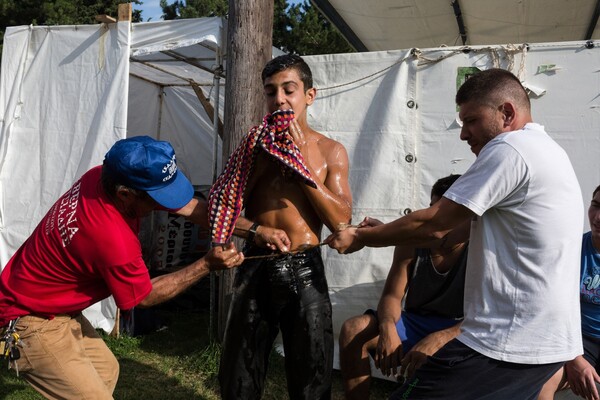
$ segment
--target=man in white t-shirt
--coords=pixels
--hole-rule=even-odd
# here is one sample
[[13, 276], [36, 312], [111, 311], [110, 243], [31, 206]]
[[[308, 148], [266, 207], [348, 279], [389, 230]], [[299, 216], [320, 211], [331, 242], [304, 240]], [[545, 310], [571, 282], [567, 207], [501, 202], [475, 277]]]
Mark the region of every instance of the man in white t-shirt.
[[451, 246], [447, 231], [471, 218], [470, 243], [465, 286], [465, 314], [460, 336], [435, 353], [415, 376], [392, 394], [391, 399], [535, 399], [542, 386], [564, 363], [583, 352], [581, 340], [578, 289], [579, 258], [583, 225], [583, 204], [580, 187], [565, 151], [546, 134], [543, 127], [532, 122], [529, 99], [519, 80], [509, 72], [499, 68], [479, 72], [464, 83], [455, 96], [463, 123], [460, 138], [468, 143], [477, 158], [471, 167], [454, 183], [441, 200], [430, 207], [377, 227], [349, 228], [331, 235], [326, 241], [341, 253], [351, 253], [365, 246], [418, 245], [436, 243], [441, 247]]

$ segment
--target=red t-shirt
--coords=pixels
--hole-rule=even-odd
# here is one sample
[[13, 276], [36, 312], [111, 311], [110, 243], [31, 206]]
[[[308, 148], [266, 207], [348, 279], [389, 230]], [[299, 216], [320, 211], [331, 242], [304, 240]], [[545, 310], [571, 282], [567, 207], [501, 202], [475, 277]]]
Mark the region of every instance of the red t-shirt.
[[141, 246], [138, 238], [139, 220], [128, 218], [121, 214], [108, 199], [101, 185], [101, 166], [92, 169], [82, 176], [51, 208], [31, 235], [13, 256], [0, 274], [0, 326], [19, 316], [33, 314], [51, 318], [55, 315], [77, 313], [112, 294], [119, 309], [131, 309], [150, 293], [152, 286], [147, 268], [142, 258]]

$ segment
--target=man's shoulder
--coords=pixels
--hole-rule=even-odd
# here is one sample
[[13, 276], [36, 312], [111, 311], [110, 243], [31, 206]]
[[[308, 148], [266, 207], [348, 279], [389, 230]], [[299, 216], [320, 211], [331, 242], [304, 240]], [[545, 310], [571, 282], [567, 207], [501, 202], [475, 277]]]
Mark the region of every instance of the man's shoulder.
[[344, 145], [340, 142], [336, 140], [331, 138], [320, 132], [311, 129], [310, 135], [315, 138], [319, 146], [329, 151], [336, 149], [345, 149]]

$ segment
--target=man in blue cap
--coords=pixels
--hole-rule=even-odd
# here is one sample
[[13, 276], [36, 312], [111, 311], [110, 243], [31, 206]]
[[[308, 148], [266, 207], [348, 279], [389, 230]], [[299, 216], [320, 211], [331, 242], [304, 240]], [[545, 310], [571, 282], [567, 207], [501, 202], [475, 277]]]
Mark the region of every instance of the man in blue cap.
[[141, 218], [156, 209], [166, 210], [207, 225], [206, 205], [193, 198], [193, 187], [183, 173], [178, 170], [174, 151], [169, 143], [143, 136], [119, 140], [106, 154], [103, 165], [93, 168], [82, 176], [50, 209], [31, 235], [12, 257], [0, 275], [0, 328], [10, 326], [19, 337], [13, 335], [9, 363], [39, 392], [48, 398], [81, 399], [111, 399], [120, 369], [117, 360], [80, 311], [112, 294], [119, 309], [151, 306], [175, 297], [211, 271], [239, 266], [245, 257], [231, 244], [211, 249], [204, 257], [177, 271], [151, 279], [142, 257], [142, 249], [137, 236]]

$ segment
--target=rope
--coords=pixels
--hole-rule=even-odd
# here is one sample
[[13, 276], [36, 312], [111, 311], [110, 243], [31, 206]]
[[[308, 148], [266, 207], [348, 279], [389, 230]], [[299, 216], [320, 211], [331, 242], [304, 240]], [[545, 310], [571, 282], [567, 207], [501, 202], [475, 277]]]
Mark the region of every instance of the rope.
[[296, 249], [283, 253], [270, 254], [266, 255], [261, 255], [244, 257], [244, 260], [257, 259], [268, 259], [277, 258], [285, 256], [292, 255], [311, 250], [322, 246], [328, 244], [324, 242], [319, 243], [314, 245], [302, 245]]
[[[267, 259], [280, 257], [288, 255], [293, 255], [298, 253], [307, 251], [323, 246], [327, 244], [326, 242], [321, 242], [314, 245], [305, 244], [301, 245], [297, 248], [284, 253], [273, 254], [252, 256], [245, 257], [245, 260], [254, 259]], [[343, 223], [337, 224], [337, 231], [352, 227], [358, 227], [358, 225], [354, 225]], [[244, 232], [248, 232], [250, 231], [242, 228], [236, 228], [236, 230]]]
[[[407, 60], [410, 56], [406, 57], [398, 60], [389, 66], [373, 73], [368, 75], [349, 82], [333, 86], [322, 88], [318, 88], [319, 91], [329, 90], [351, 85], [367, 79], [384, 73], [385, 72]], [[411, 55], [412, 57], [412, 50]]]
[[516, 46], [512, 44], [504, 46], [486, 47], [478, 49], [472, 48], [469, 46], [463, 46], [448, 52], [448, 53], [436, 58], [428, 58], [423, 55], [422, 50], [415, 48], [411, 50], [409, 55], [396, 61], [387, 67], [370, 74], [346, 83], [322, 88], [318, 88], [319, 91], [330, 90], [352, 85], [365, 80], [382, 74], [412, 57], [417, 58], [418, 61], [417, 66], [423, 66], [438, 63], [457, 54], [468, 52], [473, 52], [478, 53], [485, 52], [489, 52], [492, 60], [492, 65], [497, 68], [500, 67], [501, 53], [504, 52], [504, 56], [507, 60], [508, 64], [507, 69], [511, 72], [514, 68], [514, 55], [518, 53], [522, 53], [521, 61], [517, 75], [520, 80], [524, 72], [525, 64], [525, 59], [529, 46], [526, 44]]
[[512, 72], [514, 68], [514, 62], [515, 54], [522, 53], [519, 69], [516, 75], [520, 79], [524, 72], [525, 64], [525, 59], [528, 49], [528, 45], [526, 44], [516, 46], [512, 44], [510, 44], [503, 46], [485, 47], [477, 49], [467, 46], [463, 46], [436, 58], [428, 58], [422, 55], [422, 51], [419, 49], [413, 49], [412, 54], [419, 60], [417, 64], [419, 66], [434, 64], [460, 53], [471, 52], [478, 53], [489, 52], [493, 67], [498, 68], [500, 67], [502, 58], [506, 59], [508, 64], [506, 69]]

